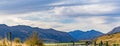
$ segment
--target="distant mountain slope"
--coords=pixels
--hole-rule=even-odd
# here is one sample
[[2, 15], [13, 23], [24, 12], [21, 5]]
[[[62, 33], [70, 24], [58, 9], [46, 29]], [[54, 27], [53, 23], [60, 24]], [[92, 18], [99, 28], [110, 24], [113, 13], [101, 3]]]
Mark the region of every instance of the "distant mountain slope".
[[92, 30], [85, 32], [78, 30], [73, 31], [68, 33], [76, 39], [79, 40], [91, 40], [101, 35], [103, 35], [103, 33], [93, 30]]
[[108, 33], [108, 34], [112, 34], [115, 33], [120, 32], [120, 26], [115, 28], [111, 31], [109, 32]]
[[68, 42], [76, 40], [72, 38], [69, 34], [65, 32], [61, 32], [53, 29], [43, 29], [35, 27], [33, 27], [22, 25], [12, 26], [8, 26], [4, 24], [0, 24], [0, 37], [3, 38], [7, 35], [8, 32], [12, 32], [12, 37], [13, 35], [12, 39], [16, 37], [18, 37], [22, 39], [23, 40], [24, 40], [34, 31], [38, 33], [40, 38], [44, 39], [45, 42]]

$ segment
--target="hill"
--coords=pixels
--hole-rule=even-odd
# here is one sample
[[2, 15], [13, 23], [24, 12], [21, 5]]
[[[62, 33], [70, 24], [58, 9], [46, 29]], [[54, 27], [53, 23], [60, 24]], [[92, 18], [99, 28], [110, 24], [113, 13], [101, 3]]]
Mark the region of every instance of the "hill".
[[101, 42], [102, 41], [104, 43], [109, 42], [107, 43], [111, 46], [114, 44], [120, 44], [120, 33], [117, 33], [113, 34], [107, 34], [96, 39], [95, 40], [97, 44]]
[[104, 43], [107, 41], [110, 46], [113, 46], [113, 44], [119, 44], [120, 46], [120, 27], [117, 27], [113, 29], [113, 30], [102, 36], [97, 38], [97, 39], [94, 40], [98, 43], [100, 43], [102, 41]]
[[120, 32], [120, 26], [115, 28], [111, 31], [109, 32], [108, 33], [108, 34], [112, 34], [115, 33]]
[[73, 37], [78, 40], [91, 40], [96, 38], [104, 34], [100, 32], [95, 30], [92, 30], [84, 32], [79, 30], [76, 30], [68, 33]]

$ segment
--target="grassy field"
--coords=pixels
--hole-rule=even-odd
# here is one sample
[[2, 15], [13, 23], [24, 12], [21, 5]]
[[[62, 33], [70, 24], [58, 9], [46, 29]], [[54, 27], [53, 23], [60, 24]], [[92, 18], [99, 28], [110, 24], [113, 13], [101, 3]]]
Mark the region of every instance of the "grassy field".
[[[43, 45], [48, 46], [73, 46], [73, 43], [46, 43]], [[75, 46], [77, 46], [85, 44], [86, 43], [74, 43]]]

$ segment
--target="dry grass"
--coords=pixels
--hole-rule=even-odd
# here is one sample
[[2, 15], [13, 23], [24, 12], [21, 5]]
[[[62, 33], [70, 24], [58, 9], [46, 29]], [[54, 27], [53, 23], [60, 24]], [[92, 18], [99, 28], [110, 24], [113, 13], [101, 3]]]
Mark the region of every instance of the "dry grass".
[[96, 39], [95, 40], [97, 44], [100, 43], [101, 40], [103, 43], [107, 43], [105, 42], [108, 41], [109, 45], [118, 44], [120, 44], [120, 33], [116, 33], [114, 34], [109, 34], [108, 36], [108, 34], [100, 37]]

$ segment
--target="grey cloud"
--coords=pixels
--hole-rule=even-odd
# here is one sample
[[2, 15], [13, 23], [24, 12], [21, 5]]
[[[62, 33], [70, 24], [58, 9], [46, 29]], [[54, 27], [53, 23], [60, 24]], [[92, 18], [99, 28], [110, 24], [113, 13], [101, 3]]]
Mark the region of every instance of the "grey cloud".
[[53, 7], [48, 5], [54, 3], [61, 1], [59, 0], [51, 0], [53, 1], [47, 0], [16, 0], [10, 1], [10, 2], [5, 0], [5, 1], [0, 2], [3, 4], [0, 4], [1, 5], [0, 8], [0, 12], [3, 13], [20, 13], [29, 12], [40, 11], [52, 9], [52, 8]]
[[[77, 6], [87, 5], [94, 4], [99, 4], [99, 3], [101, 4], [104, 3], [102, 4], [107, 3], [112, 3], [116, 5], [118, 6], [116, 7], [120, 6], [118, 4], [120, 1], [118, 0], [101, 0], [101, 2], [91, 2], [87, 0], [73, 0], [75, 1], [71, 0], [11, 0], [13, 1], [5, 0], [0, 0], [1, 1], [0, 4], [1, 5], [0, 8], [0, 13], [7, 14], [13, 14], [26, 13], [31, 12], [44, 11], [51, 10], [55, 8], [56, 7], [61, 7], [74, 6], [72, 7]], [[90, 14], [84, 14], [76, 13], [74, 14], [69, 14], [71, 15], [67, 14], [70, 16], [75, 15], [73, 17], [77, 16], [76, 17], [83, 15], [87, 15], [85, 16], [89, 15], [90, 17]], [[64, 2], [64, 4], [53, 5], [49, 5], [49, 4], [60, 3], [60, 2]], [[104, 15], [108, 15], [110, 14], [106, 14]], [[100, 15], [102, 15], [101, 13]]]

